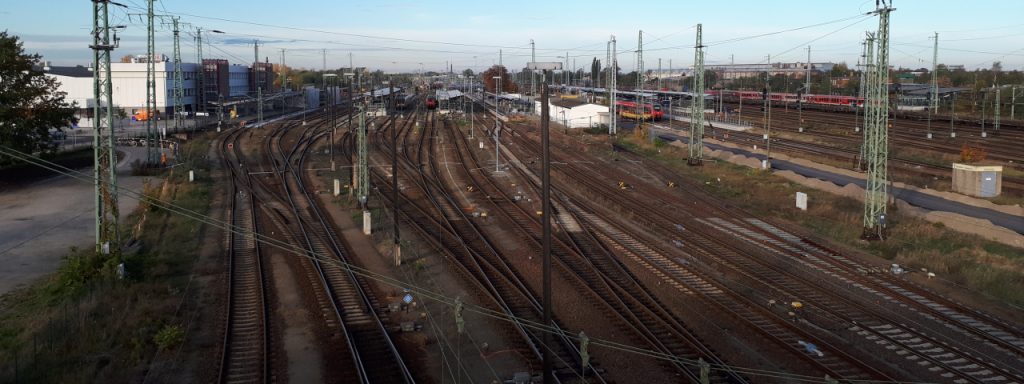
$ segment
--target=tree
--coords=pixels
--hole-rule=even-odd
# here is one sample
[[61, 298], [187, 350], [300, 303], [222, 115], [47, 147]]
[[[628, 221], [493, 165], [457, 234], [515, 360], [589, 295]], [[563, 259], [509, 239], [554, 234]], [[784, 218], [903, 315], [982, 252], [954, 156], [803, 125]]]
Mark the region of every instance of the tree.
[[832, 77], [837, 78], [848, 76], [850, 72], [848, 67], [846, 63], [839, 63], [834, 65], [831, 71]]
[[473, 77], [475, 75], [472, 69], [466, 68], [462, 73], [464, 77], [469, 78]]
[[58, 146], [51, 138], [50, 129], [62, 132], [64, 128], [75, 122], [74, 111], [76, 105], [65, 102], [66, 93], [58, 90], [59, 84], [55, 78], [46, 76], [40, 68], [40, 56], [36, 54], [25, 54], [22, 45], [17, 36], [8, 35], [6, 30], [0, 33], [0, 146], [28, 153], [53, 154]]
[[485, 89], [489, 92], [495, 92], [496, 83], [495, 76], [500, 76], [502, 80], [501, 90], [504, 92], [509, 92], [514, 93], [518, 91], [518, 88], [507, 70], [504, 66], [494, 65], [481, 74]]
[[598, 86], [601, 69], [601, 62], [595, 56], [592, 61], [591, 69], [590, 74], [591, 82], [591, 86], [595, 87]]

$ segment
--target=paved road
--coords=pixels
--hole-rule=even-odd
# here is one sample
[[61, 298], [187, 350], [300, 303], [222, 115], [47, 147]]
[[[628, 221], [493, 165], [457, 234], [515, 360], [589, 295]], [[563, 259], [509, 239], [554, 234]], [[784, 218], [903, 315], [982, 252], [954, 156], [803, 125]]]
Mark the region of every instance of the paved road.
[[[970, 217], [988, 220], [997, 225], [1024, 235], [1024, 217], [973, 206], [912, 190], [894, 187], [890, 189], [894, 196], [914, 206], [928, 210], [952, 212]], [[865, 180], [808, 167], [777, 159], [773, 159], [770, 166], [774, 169], [788, 170], [806, 177], [815, 178], [831, 182], [839, 186], [843, 186], [852, 183], [865, 188]], [[756, 158], [760, 160], [766, 159], [765, 154], [755, 153], [747, 150], [727, 147], [705, 142], [704, 146], [711, 150], [721, 150]], [[672, 133], [660, 133], [657, 137], [670, 141], [679, 141], [688, 143], [688, 138], [679, 136]]]
[[[55, 271], [70, 247], [90, 248], [95, 240], [94, 203], [94, 188], [92, 184], [64, 176], [56, 176], [26, 185], [7, 189], [0, 192], [0, 295], [26, 284]], [[125, 155], [118, 164], [118, 182], [121, 187], [135, 191], [141, 191], [143, 177], [130, 176], [130, 163], [135, 159], [145, 157], [143, 148], [119, 148]], [[136, 207], [138, 201], [122, 194], [119, 200], [120, 213], [123, 219]], [[91, 176], [92, 168], [79, 170]]]

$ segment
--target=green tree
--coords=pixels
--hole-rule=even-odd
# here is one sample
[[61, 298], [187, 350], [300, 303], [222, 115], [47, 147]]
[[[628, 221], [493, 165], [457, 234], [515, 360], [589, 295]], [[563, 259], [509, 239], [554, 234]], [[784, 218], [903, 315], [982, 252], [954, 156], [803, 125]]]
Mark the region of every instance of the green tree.
[[462, 72], [463, 76], [467, 78], [471, 78], [475, 75], [472, 69], [467, 68]]
[[51, 138], [50, 129], [60, 131], [74, 123], [74, 105], [65, 101], [66, 93], [58, 90], [59, 84], [55, 78], [46, 76], [40, 68], [40, 56], [36, 54], [26, 54], [18, 37], [3, 31], [0, 35], [0, 146], [28, 153], [51, 154], [56, 151], [57, 145]]

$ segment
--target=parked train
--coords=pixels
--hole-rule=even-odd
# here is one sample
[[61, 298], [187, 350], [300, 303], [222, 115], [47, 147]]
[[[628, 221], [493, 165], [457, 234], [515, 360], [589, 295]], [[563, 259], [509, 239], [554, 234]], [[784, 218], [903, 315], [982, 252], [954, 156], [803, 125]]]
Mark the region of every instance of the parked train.
[[397, 94], [395, 101], [395, 108], [403, 110], [414, 106], [416, 97], [415, 93], [411, 95]]
[[[864, 99], [853, 96], [825, 95], [819, 95], [809, 94], [801, 95], [790, 93], [769, 93], [770, 99], [774, 102], [780, 102], [797, 103], [799, 99], [806, 104], [817, 105], [840, 106], [852, 106], [863, 107]], [[716, 97], [722, 97], [726, 100], [732, 101], [747, 100], [763, 100], [765, 94], [760, 91], [729, 91], [709, 90], [705, 92]]]
[[433, 96], [428, 96], [426, 99], [425, 104], [428, 110], [432, 110], [437, 108], [438, 104], [438, 100]]
[[[621, 101], [616, 101], [616, 109], [619, 115], [625, 118], [638, 119], [637, 104], [632, 101]], [[659, 105], [644, 104], [643, 111], [639, 114], [639, 118], [646, 120], [661, 120], [664, 116], [664, 112]]]

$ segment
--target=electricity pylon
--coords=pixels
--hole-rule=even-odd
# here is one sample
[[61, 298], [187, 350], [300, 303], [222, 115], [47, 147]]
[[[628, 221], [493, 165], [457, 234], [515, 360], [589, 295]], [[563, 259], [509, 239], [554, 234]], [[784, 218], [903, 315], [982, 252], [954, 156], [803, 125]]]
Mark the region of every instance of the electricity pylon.
[[610, 35], [611, 55], [609, 75], [610, 92], [609, 117], [609, 135], [617, 135], [617, 121], [618, 113], [616, 104], [617, 100], [617, 76], [618, 72], [616, 46], [616, 39], [614, 35]]
[[365, 208], [369, 192], [368, 154], [368, 150], [366, 118], [366, 112], [364, 108], [360, 106], [359, 115], [359, 123], [357, 135], [358, 166], [357, 195], [360, 202]]
[[636, 89], [638, 93], [636, 100], [636, 111], [637, 119], [636, 128], [634, 134], [639, 138], [646, 138], [646, 132], [643, 126], [643, 114], [645, 107], [643, 95], [643, 77], [644, 67], [642, 45], [642, 30], [640, 30], [638, 34], [637, 60]]
[[116, 158], [114, 150], [113, 113], [110, 52], [117, 47], [119, 38], [115, 35], [112, 43], [108, 12], [109, 0], [93, 0], [93, 43], [90, 47], [94, 54], [93, 71], [94, 93], [94, 170], [96, 198], [95, 220], [96, 238], [96, 251], [100, 253], [118, 255], [120, 246], [118, 226], [119, 213], [118, 207], [116, 171]]
[[862, 144], [860, 148], [860, 155], [857, 164], [857, 170], [864, 170], [866, 163], [866, 150], [868, 146], [867, 142], [868, 138], [867, 132], [868, 120], [868, 116], [870, 108], [868, 104], [868, 95], [872, 94], [873, 86], [871, 82], [875, 68], [875, 58], [874, 54], [875, 34], [868, 32], [865, 40], [864, 69], [862, 73], [862, 96], [864, 99], [863, 107], [864, 111], [864, 132], [862, 132]]
[[156, 122], [158, 117], [157, 112], [155, 70], [155, 35], [154, 12], [154, 0], [148, 0], [147, 3], [147, 72], [146, 95], [146, 113], [147, 119], [145, 120], [146, 134], [147, 163], [154, 164], [158, 161], [153, 148], [157, 136], [155, 130], [157, 129]]
[[702, 165], [702, 158], [704, 122], [704, 76], [704, 54], [702, 42], [702, 24], [698, 24], [697, 29], [694, 62], [694, 71], [692, 92], [694, 93], [693, 100], [691, 104], [690, 129], [690, 139], [688, 147], [689, 151], [688, 160], [688, 165]]
[[180, 132], [184, 125], [181, 116], [184, 111], [183, 102], [184, 92], [182, 71], [181, 68], [180, 42], [179, 17], [172, 17], [173, 33], [174, 86], [174, 128], [175, 132]]
[[888, 134], [889, 122], [888, 117], [889, 99], [888, 88], [889, 76], [888, 72], [889, 46], [889, 15], [894, 9], [883, 0], [880, 6], [874, 13], [879, 14], [879, 25], [877, 35], [877, 49], [874, 70], [871, 75], [870, 84], [871, 89], [868, 95], [868, 105], [870, 109], [866, 115], [865, 154], [867, 165], [867, 175], [863, 221], [864, 230], [863, 237], [873, 239], [882, 239], [884, 235], [888, 195], [887, 186]]
[[[195, 103], [196, 107], [194, 112], [198, 112], [200, 111], [207, 112], [206, 104], [205, 75], [205, 67], [203, 63], [203, 54], [202, 47], [203, 43], [202, 38], [202, 27], [197, 27], [195, 36], [197, 60], [197, 68], [195, 82]], [[205, 123], [205, 118], [203, 122]]]

